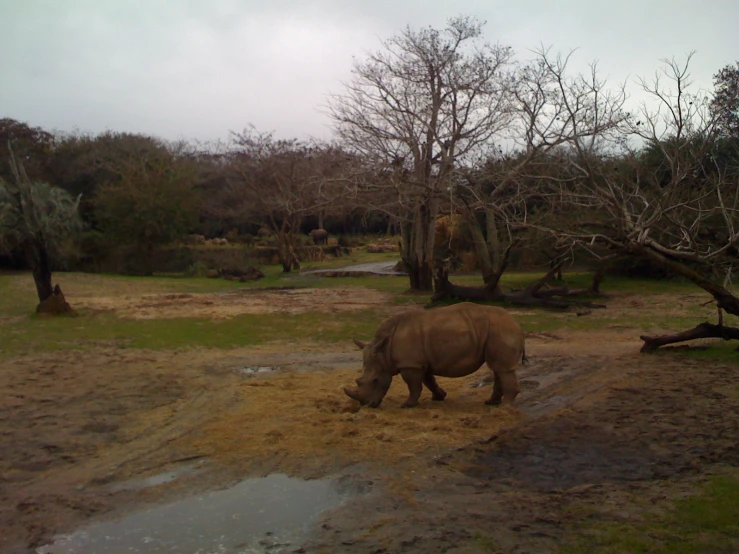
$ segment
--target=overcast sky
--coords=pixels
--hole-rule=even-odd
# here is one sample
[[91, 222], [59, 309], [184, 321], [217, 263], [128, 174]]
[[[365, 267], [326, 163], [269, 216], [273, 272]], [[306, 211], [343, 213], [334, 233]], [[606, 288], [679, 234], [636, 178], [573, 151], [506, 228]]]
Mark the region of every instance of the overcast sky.
[[594, 58], [611, 83], [653, 74], [663, 57], [683, 58], [688, 51], [697, 51], [690, 70], [695, 83], [709, 90], [713, 76], [721, 67], [739, 61], [739, 0], [294, 0], [0, 0], [0, 115], [52, 130], [98, 132], [106, 130], [140, 132], [171, 139], [221, 140], [253, 123], [260, 131], [275, 131], [280, 138], [330, 137], [329, 121], [319, 110], [329, 92], [341, 92], [341, 81], [349, 79], [352, 59], [379, 48], [379, 40], [398, 34], [406, 25], [443, 27], [450, 16], [471, 14], [485, 21], [486, 40], [512, 46], [522, 60], [530, 56], [529, 50], [543, 44], [563, 53], [578, 47], [574, 60], [579, 69]]

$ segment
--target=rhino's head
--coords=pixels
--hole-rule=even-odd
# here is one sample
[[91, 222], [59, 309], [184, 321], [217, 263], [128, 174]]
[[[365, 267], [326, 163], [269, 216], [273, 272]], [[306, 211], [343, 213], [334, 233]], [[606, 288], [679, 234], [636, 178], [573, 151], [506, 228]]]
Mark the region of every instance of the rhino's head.
[[344, 392], [351, 398], [358, 401], [363, 405], [368, 405], [373, 408], [379, 407], [391, 384], [393, 375], [387, 366], [384, 350], [390, 338], [386, 336], [382, 341], [366, 344], [356, 339], [355, 343], [363, 352], [363, 369], [362, 376], [356, 380], [357, 388], [353, 389], [344, 388]]

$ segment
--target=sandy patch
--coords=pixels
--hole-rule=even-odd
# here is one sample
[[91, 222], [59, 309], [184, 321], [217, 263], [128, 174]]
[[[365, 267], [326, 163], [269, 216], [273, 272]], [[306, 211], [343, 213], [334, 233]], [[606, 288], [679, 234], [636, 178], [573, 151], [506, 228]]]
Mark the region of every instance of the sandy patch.
[[222, 293], [129, 295], [110, 297], [99, 296], [74, 298], [70, 295], [69, 300], [76, 308], [115, 312], [118, 316], [133, 319], [158, 319], [191, 317], [216, 319], [233, 317], [244, 314], [300, 313], [310, 311], [314, 312], [331, 313], [358, 310], [388, 305], [391, 296], [376, 289], [352, 288], [312, 289], [306, 288], [246, 289]]

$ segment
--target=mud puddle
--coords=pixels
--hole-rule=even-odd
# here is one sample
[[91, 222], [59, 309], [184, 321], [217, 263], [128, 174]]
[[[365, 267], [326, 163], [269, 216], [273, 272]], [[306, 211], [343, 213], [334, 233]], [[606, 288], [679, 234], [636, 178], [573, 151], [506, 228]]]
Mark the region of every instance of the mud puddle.
[[53, 543], [36, 549], [37, 554], [64, 554], [153, 552], [232, 553], [267, 552], [279, 550], [304, 537], [321, 513], [339, 505], [348, 497], [348, 491], [339, 486], [335, 479], [305, 480], [274, 474], [264, 478], [247, 479], [228, 489], [211, 492], [131, 514], [114, 520], [95, 523], [71, 534], [57, 537]]
[[[630, 436], [623, 437], [609, 431], [601, 426], [581, 423], [574, 424], [568, 419], [560, 419], [531, 427], [528, 432], [501, 439], [497, 448], [479, 455], [465, 473], [471, 477], [482, 480], [492, 487], [507, 490], [513, 485], [540, 491], [554, 491], [609, 482], [642, 481], [675, 474], [684, 468], [679, 465], [671, 464], [673, 457], [653, 451], [649, 441]], [[669, 465], [676, 465], [669, 471], [662, 470]]]

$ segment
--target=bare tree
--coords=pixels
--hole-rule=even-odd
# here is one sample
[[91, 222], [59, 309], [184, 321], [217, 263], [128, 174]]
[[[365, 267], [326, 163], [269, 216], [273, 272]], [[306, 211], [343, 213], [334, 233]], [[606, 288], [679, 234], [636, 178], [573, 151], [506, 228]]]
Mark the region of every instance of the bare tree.
[[[517, 293], [507, 294], [500, 290], [499, 281], [506, 268], [510, 250], [519, 243], [517, 233], [527, 229], [549, 228], [555, 220], [571, 221], [572, 212], [564, 202], [563, 190], [570, 192], [572, 183], [580, 178], [578, 171], [589, 171], [589, 166], [613, 146], [627, 118], [623, 106], [626, 96], [622, 87], [610, 93], [598, 75], [594, 64], [588, 74], [570, 75], [568, 71], [569, 56], [554, 56], [546, 49], [539, 49], [532, 61], [521, 66], [509, 85], [512, 118], [500, 141], [505, 144], [492, 149], [476, 168], [461, 173], [456, 183], [454, 198], [459, 210], [470, 223], [485, 282], [483, 289], [467, 290], [452, 286], [441, 273], [437, 282], [437, 296], [444, 293], [468, 298], [481, 297], [524, 304], [562, 307], [579, 302], [572, 299], [575, 294], [597, 292], [601, 274], [597, 274], [592, 287], [584, 291], [573, 291], [566, 288], [543, 289], [544, 282], [561, 269], [562, 255], [545, 278]], [[560, 240], [560, 246], [572, 247]], [[568, 297], [556, 301], [553, 296]]]
[[431, 290], [434, 253], [434, 228], [440, 204], [448, 196], [455, 165], [488, 145], [491, 138], [507, 124], [506, 71], [513, 58], [510, 48], [481, 44], [482, 23], [471, 16], [450, 19], [445, 29], [404, 30], [400, 35], [383, 42], [383, 49], [354, 64], [352, 81], [345, 84], [345, 92], [330, 97], [329, 112], [344, 143], [367, 158], [377, 169], [377, 177], [370, 189], [381, 188], [394, 196], [394, 208], [387, 210], [400, 219], [402, 234], [402, 256], [409, 273], [411, 289]]
[[[663, 60], [663, 68], [652, 81], [640, 80], [641, 86], [653, 101], [625, 120], [626, 126], [615, 127], [622, 133], [600, 136], [597, 142], [574, 140], [571, 148], [550, 159], [563, 167], [564, 178], [546, 180], [544, 188], [550, 198], [558, 198], [569, 207], [572, 215], [559, 228], [549, 227], [561, 243], [585, 248], [595, 255], [602, 255], [598, 247], [643, 257], [695, 283], [714, 297], [720, 309], [739, 316], [739, 299], [726, 288], [735, 269], [739, 240], [739, 156], [723, 156], [719, 119], [711, 106], [710, 96], [700, 91], [692, 92], [688, 68], [692, 54], [685, 61]], [[707, 335], [705, 326], [670, 337], [643, 337], [646, 351], [671, 342]], [[712, 336], [726, 336], [727, 331], [719, 325]]]
[[279, 258], [285, 272], [301, 268], [295, 246], [303, 218], [335, 207], [336, 203], [351, 196], [352, 191], [346, 176], [352, 158], [336, 147], [315, 142], [308, 143], [295, 140], [275, 140], [271, 135], [248, 130], [235, 136], [235, 149], [231, 158], [233, 168], [240, 178], [232, 188], [232, 197], [238, 200], [240, 213], [251, 221], [265, 225], [277, 235]]

